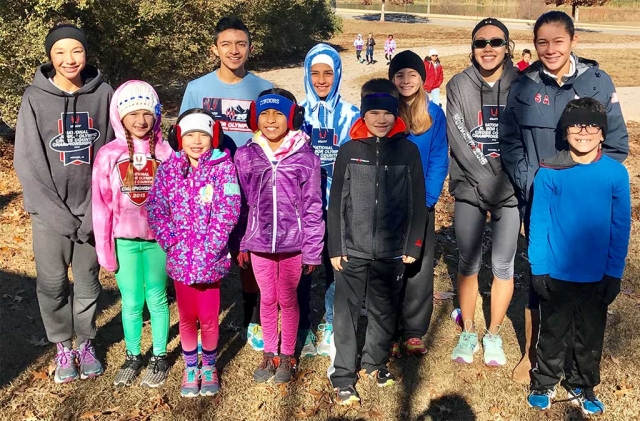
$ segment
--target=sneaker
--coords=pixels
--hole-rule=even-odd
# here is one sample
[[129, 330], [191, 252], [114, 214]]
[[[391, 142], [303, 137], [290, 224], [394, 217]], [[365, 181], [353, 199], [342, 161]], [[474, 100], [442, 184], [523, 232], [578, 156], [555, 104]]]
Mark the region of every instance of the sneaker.
[[96, 356], [94, 347], [92, 345], [90, 339], [81, 344], [77, 351], [79, 358], [78, 364], [80, 371], [80, 378], [83, 379], [94, 378], [102, 374], [103, 374], [103, 368]]
[[247, 330], [247, 342], [251, 347], [255, 351], [263, 351], [264, 347], [263, 333], [261, 325], [254, 323], [250, 323]]
[[337, 396], [336, 400], [338, 404], [343, 405], [347, 405], [355, 403], [360, 402], [360, 397], [355, 389], [354, 385], [348, 385], [346, 386], [342, 386], [335, 389]]
[[394, 341], [392, 344], [390, 354], [391, 358], [399, 359], [403, 356], [402, 355], [399, 342]]
[[330, 356], [331, 345], [331, 341], [333, 330], [332, 324], [320, 324], [318, 327], [319, 330], [323, 332], [322, 337], [318, 344], [317, 349], [317, 355], [323, 356], [327, 357]]
[[540, 410], [545, 410], [550, 408], [552, 404], [552, 400], [555, 396], [556, 392], [555, 387], [552, 389], [538, 390], [534, 390], [530, 392], [527, 399], [529, 406], [535, 409]]
[[300, 341], [304, 340], [304, 345], [301, 352], [301, 357], [312, 357], [317, 355], [317, 349], [315, 344], [316, 338], [311, 330], [302, 330], [299, 335]]
[[215, 366], [203, 366], [200, 371], [201, 375], [200, 396], [212, 396], [219, 392], [220, 387], [219, 382], [217, 370]]
[[133, 355], [131, 352], [127, 351], [125, 361], [117, 373], [114, 380], [114, 386], [130, 386], [135, 378], [139, 374], [143, 367], [142, 359], [141, 355]]
[[506, 357], [503, 349], [501, 336], [497, 334], [492, 334], [487, 331], [483, 338], [482, 342], [484, 351], [484, 365], [491, 367], [498, 367], [506, 365]]
[[396, 381], [396, 377], [384, 367], [377, 369], [375, 375], [376, 382], [378, 387], [385, 387], [393, 385]]
[[588, 416], [601, 414], [605, 412], [605, 405], [596, 397], [592, 388], [567, 388], [568, 398], [572, 404], [580, 408], [581, 408], [583, 414]]
[[149, 364], [144, 374], [140, 385], [143, 387], [156, 388], [163, 384], [166, 380], [168, 378], [170, 367], [166, 354], [156, 356], [152, 356], [149, 362]]
[[61, 343], [57, 343], [57, 353], [55, 358], [56, 368], [54, 378], [55, 383], [66, 383], [75, 380], [79, 377], [75, 361], [75, 352], [66, 347]]
[[470, 332], [466, 327], [467, 322], [472, 324], [471, 320], [470, 321], [465, 322], [465, 330], [460, 335], [459, 342], [452, 352], [451, 359], [456, 362], [469, 364], [473, 363], [473, 355], [480, 350], [478, 339], [477, 333]]
[[420, 338], [409, 338], [405, 343], [405, 348], [407, 353], [415, 355], [422, 355], [426, 354], [427, 350], [423, 342]]
[[196, 397], [199, 395], [200, 388], [199, 381], [199, 371], [197, 367], [186, 367], [183, 373], [182, 385], [180, 391], [181, 396], [189, 398]]
[[279, 362], [277, 368], [275, 372], [275, 383], [287, 383], [291, 381], [297, 369], [296, 359], [292, 356], [280, 355]]
[[273, 353], [263, 353], [263, 360], [261, 364], [254, 372], [254, 380], [258, 383], [263, 383], [268, 381], [275, 375], [277, 366], [277, 361]]

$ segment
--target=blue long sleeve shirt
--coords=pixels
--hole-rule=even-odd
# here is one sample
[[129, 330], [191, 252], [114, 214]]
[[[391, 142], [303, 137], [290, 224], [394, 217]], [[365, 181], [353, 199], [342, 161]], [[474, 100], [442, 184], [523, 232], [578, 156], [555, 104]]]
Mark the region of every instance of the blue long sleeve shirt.
[[407, 137], [410, 141], [417, 145], [420, 153], [424, 173], [426, 188], [426, 207], [433, 207], [437, 202], [441, 193], [445, 179], [448, 173], [449, 161], [449, 156], [447, 135], [446, 118], [444, 113], [441, 107], [429, 101], [428, 112], [432, 119], [432, 125], [426, 132], [419, 135], [410, 133]]
[[624, 166], [607, 155], [589, 164], [576, 164], [570, 167], [561, 169], [541, 167], [534, 180], [529, 243], [529, 258], [533, 275], [549, 274], [554, 279], [575, 282], [598, 282], [606, 275], [616, 278], [622, 277], [629, 244], [631, 223], [631, 204], [629, 174]]

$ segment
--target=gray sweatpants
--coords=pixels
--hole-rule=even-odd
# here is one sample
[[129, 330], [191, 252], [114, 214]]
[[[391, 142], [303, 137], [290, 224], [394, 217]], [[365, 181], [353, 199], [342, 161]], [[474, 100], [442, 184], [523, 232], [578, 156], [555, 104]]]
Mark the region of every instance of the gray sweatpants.
[[[478, 207], [464, 202], [456, 201], [454, 208], [454, 229], [459, 252], [458, 272], [465, 276], [475, 275], [480, 271], [482, 256], [482, 240], [488, 212], [482, 210]], [[520, 228], [520, 215], [517, 207], [509, 208], [504, 206], [501, 210], [501, 217], [497, 220], [492, 214], [491, 221], [492, 240], [491, 247], [491, 259], [493, 275], [498, 279], [507, 280], [512, 279], [514, 272], [514, 261]]]
[[[95, 323], [97, 301], [102, 288], [99, 282], [99, 267], [95, 247], [89, 244], [78, 244], [50, 228], [36, 215], [31, 215], [33, 238], [33, 246], [37, 275], [37, 294], [41, 315], [49, 341], [53, 343], [63, 342], [68, 347], [75, 331], [77, 344], [81, 344], [88, 339], [94, 339], [96, 330]], [[73, 292], [68, 276], [68, 269], [71, 264], [74, 279]]]

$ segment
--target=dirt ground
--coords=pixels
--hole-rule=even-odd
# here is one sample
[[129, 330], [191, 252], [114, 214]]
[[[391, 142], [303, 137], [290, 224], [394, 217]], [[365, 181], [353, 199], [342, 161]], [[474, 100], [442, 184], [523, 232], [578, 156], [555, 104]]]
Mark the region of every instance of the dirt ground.
[[[106, 367], [105, 375], [95, 380], [54, 385], [49, 366], [56, 350], [46, 341], [35, 293], [35, 265], [33, 261], [31, 228], [28, 217], [23, 211], [21, 190], [11, 163], [14, 148], [6, 142], [0, 145], [0, 420], [136, 420], [319, 420], [584, 420], [583, 416], [567, 403], [558, 403], [545, 413], [532, 412], [525, 403], [527, 386], [512, 384], [510, 376], [523, 348], [523, 310], [527, 297], [528, 280], [525, 243], [521, 238], [516, 260], [516, 290], [502, 330], [508, 362], [505, 368], [487, 369], [479, 361], [467, 367], [450, 362], [450, 353], [457, 341], [457, 329], [448, 317], [457, 301], [439, 293], [430, 328], [425, 340], [429, 351], [423, 358], [409, 357], [393, 362], [392, 370], [402, 378], [395, 387], [380, 389], [364, 379], [357, 386], [362, 398], [362, 406], [347, 408], [336, 406], [325, 374], [329, 361], [322, 357], [302, 360], [296, 380], [288, 386], [258, 385], [253, 382], [252, 373], [262, 357], [240, 341], [238, 327], [241, 323], [241, 304], [239, 280], [234, 272], [223, 281], [219, 367], [221, 371], [222, 392], [214, 398], [182, 399], [179, 395], [182, 365], [179, 346], [177, 310], [172, 302], [169, 353], [173, 366], [168, 383], [158, 390], [143, 389], [138, 386], [119, 390], [112, 386], [115, 373], [125, 358], [118, 291], [111, 273], [102, 273], [103, 293], [101, 297], [96, 348]], [[631, 154], [626, 164], [631, 176], [633, 203], [632, 237], [622, 293], [610, 308], [602, 367], [602, 383], [597, 392], [607, 407], [607, 413], [598, 419], [621, 421], [640, 419], [639, 393], [640, 369], [636, 363], [640, 357], [639, 313], [640, 305], [640, 234], [640, 123], [629, 123]], [[449, 76], [466, 65], [467, 40], [465, 34], [449, 33], [450, 28], [431, 28], [429, 33], [409, 32], [406, 25], [378, 27], [375, 23], [376, 33], [395, 32], [400, 49], [410, 45], [423, 56], [431, 45], [423, 40], [428, 39], [439, 49]], [[437, 208], [437, 227], [435, 288], [438, 293], [453, 291], [452, 279], [456, 273], [457, 253], [452, 227], [453, 199], [444, 192]], [[611, 44], [599, 50], [604, 41], [589, 33], [590, 39], [582, 47], [587, 57], [602, 57], [604, 67], [616, 81], [629, 86], [640, 86], [639, 78], [633, 78], [633, 69], [622, 55], [635, 56], [623, 49], [612, 51]], [[344, 66], [343, 95], [356, 103], [362, 80], [387, 71], [384, 62], [369, 66], [357, 64], [352, 50], [343, 52]], [[490, 256], [484, 256], [476, 318], [479, 328], [483, 328], [490, 301]], [[262, 75], [302, 97], [302, 71], [298, 68], [268, 71]], [[321, 322], [324, 290], [321, 274], [316, 274], [313, 290], [314, 323]], [[345, 34], [331, 41], [348, 47], [353, 34], [368, 30], [357, 21], [345, 21]], [[144, 328], [143, 352], [150, 353], [150, 329], [147, 321]], [[625, 47], [637, 41], [624, 37], [606, 37]], [[640, 111], [630, 111], [626, 119], [640, 121]], [[626, 113], [633, 104], [624, 103]], [[491, 248], [485, 239], [484, 250]]]

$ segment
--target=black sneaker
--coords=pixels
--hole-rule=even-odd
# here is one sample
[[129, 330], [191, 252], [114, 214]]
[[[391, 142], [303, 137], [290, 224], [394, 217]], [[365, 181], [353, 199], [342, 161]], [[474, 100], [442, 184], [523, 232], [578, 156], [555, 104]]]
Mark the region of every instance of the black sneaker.
[[384, 387], [393, 385], [396, 381], [396, 377], [384, 367], [377, 369], [375, 373], [376, 382], [378, 387]]
[[295, 374], [297, 368], [296, 359], [292, 356], [280, 355], [278, 366], [275, 372], [275, 383], [286, 383], [290, 382]]
[[347, 405], [355, 403], [360, 402], [360, 397], [355, 389], [354, 385], [345, 385], [347, 386], [342, 386], [335, 389], [337, 396], [336, 400], [338, 404], [343, 405]]
[[276, 372], [277, 364], [275, 357], [273, 353], [263, 353], [263, 360], [261, 364], [254, 372], [254, 380], [258, 383], [263, 383], [268, 381], [274, 376]]
[[114, 380], [114, 386], [130, 386], [135, 378], [139, 374], [143, 367], [142, 359], [141, 355], [133, 355], [128, 350], [125, 361], [117, 373]]
[[143, 387], [154, 388], [158, 387], [164, 383], [168, 377], [170, 368], [166, 354], [158, 356], [152, 356], [148, 366], [144, 374], [140, 385]]

